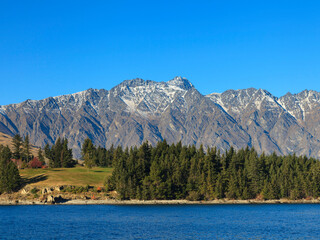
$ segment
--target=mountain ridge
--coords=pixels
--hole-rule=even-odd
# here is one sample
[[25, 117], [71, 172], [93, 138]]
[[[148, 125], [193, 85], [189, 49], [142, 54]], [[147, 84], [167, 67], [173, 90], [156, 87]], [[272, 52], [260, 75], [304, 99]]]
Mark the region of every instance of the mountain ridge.
[[296, 94], [289, 93], [279, 98], [274, 96], [266, 90], [251, 88], [234, 90], [230, 89], [222, 93], [201, 94], [190, 81], [180, 76], [166, 82], [157, 82], [138, 78], [124, 81], [109, 90], [91, 88], [80, 92], [47, 98], [40, 100], [29, 100], [19, 103], [0, 106], [0, 131], [11, 136], [18, 133], [23, 136], [29, 134], [31, 143], [42, 147], [46, 144], [52, 144], [58, 136], [68, 138], [70, 146], [74, 151], [76, 157], [80, 157], [80, 149], [82, 141], [87, 137], [91, 138], [95, 144], [105, 147], [113, 145], [131, 146], [140, 144], [146, 140], [153, 144], [160, 140], [166, 139], [170, 143], [181, 141], [184, 144], [215, 146], [223, 151], [233, 146], [237, 149], [248, 145], [256, 148], [259, 153], [295, 154], [320, 158], [320, 103], [320, 93], [312, 90], [305, 90]]

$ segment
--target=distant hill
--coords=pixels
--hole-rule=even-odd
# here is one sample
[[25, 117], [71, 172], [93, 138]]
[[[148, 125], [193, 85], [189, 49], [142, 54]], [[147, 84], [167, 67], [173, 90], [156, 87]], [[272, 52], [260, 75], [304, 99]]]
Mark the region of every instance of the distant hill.
[[295, 154], [320, 158], [320, 92], [306, 90], [297, 94], [289, 93], [282, 97], [278, 98], [265, 90], [252, 88], [240, 90], [229, 90], [222, 93], [214, 93], [204, 96], [186, 79], [181, 77], [177, 77], [169, 81], [163, 82], [145, 81], [141, 79], [126, 80], [110, 90], [100, 89], [89, 89], [85, 91], [68, 95], [47, 98], [39, 101], [27, 100], [21, 103], [4, 106], [0, 106], [0, 131], [11, 136], [17, 133], [24, 137], [28, 132], [32, 144], [43, 147], [46, 143], [53, 144], [58, 137], [66, 137], [69, 141], [69, 145], [73, 150], [75, 157], [79, 158], [81, 144], [86, 137], [92, 139], [94, 144], [106, 147], [121, 145], [126, 146], [140, 145], [144, 141], [148, 140], [151, 144], [155, 144], [160, 140], [166, 139], [168, 143], [181, 141], [184, 146], [191, 144], [209, 146], [215, 146], [223, 151], [233, 146], [237, 149], [249, 146], [254, 148], [260, 153]]
[[[4, 145], [5, 146], [9, 146], [11, 150], [13, 150], [12, 143], [12, 138], [11, 136], [0, 132], [0, 144]], [[31, 154], [36, 157], [38, 156], [38, 153], [39, 147], [37, 147], [33, 145], [31, 145]]]

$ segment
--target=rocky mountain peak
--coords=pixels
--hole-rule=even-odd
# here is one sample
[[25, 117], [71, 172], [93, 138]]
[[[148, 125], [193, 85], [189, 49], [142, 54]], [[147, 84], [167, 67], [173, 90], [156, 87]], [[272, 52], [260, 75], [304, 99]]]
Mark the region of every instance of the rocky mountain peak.
[[170, 85], [178, 87], [184, 90], [188, 90], [194, 87], [192, 83], [188, 80], [187, 79], [180, 76], [178, 76], [173, 79], [167, 82], [168, 85]]
[[136, 87], [140, 86], [147, 85], [151, 82], [153, 81], [148, 80], [146, 81], [140, 78], [134, 78], [136, 79], [126, 80], [124, 81], [115, 87], [113, 89], [124, 87]]
[[298, 97], [302, 99], [305, 98], [303, 99], [309, 98], [311, 100], [313, 99], [317, 101], [320, 100], [320, 93], [316, 91], [312, 90], [305, 90], [297, 94]]
[[288, 92], [283, 96], [282, 95], [282, 99], [284, 97], [290, 97], [294, 95], [290, 92]]
[[144, 80], [139, 78], [131, 80], [127, 80], [118, 85], [110, 90], [110, 94], [114, 97], [120, 98], [125, 105], [127, 105], [126, 110], [129, 112], [135, 112], [143, 115], [147, 114], [148, 115], [161, 114], [167, 107], [170, 104], [176, 99], [184, 95], [189, 89], [193, 88], [193, 85], [186, 79], [181, 77], [177, 77], [167, 82], [157, 82], [149, 80]]
[[271, 93], [266, 90], [260, 88], [260, 90], [259, 88], [257, 92], [260, 94], [274, 98], [275, 98]]

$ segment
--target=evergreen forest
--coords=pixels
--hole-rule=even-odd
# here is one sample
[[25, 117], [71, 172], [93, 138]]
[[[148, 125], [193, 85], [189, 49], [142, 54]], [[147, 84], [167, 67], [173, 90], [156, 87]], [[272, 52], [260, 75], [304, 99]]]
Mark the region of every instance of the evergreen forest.
[[120, 199], [139, 199], [143, 200], [156, 199], [177, 199], [200, 200], [209, 200], [226, 198], [231, 199], [274, 199], [287, 198], [291, 199], [316, 198], [320, 196], [320, 162], [315, 159], [292, 155], [285, 156], [258, 154], [256, 150], [248, 147], [237, 151], [232, 147], [227, 151], [222, 153], [215, 148], [204, 149], [201, 145], [198, 149], [194, 146], [182, 146], [181, 142], [170, 145], [164, 140], [160, 142], [153, 148], [147, 141], [139, 147], [127, 148], [123, 150], [120, 146], [112, 150], [113, 155], [107, 150], [112, 158], [107, 161], [112, 162], [114, 168], [112, 176], [108, 178], [106, 184], [107, 190], [116, 190], [119, 195]]
[[[142, 200], [161, 199], [211, 200], [224, 198], [233, 199], [278, 199], [282, 198], [295, 199], [308, 199], [320, 197], [320, 160], [297, 155], [279, 156], [274, 153], [270, 155], [263, 154], [259, 155], [255, 149], [247, 147], [243, 149], [236, 150], [232, 147], [223, 153], [215, 147], [206, 149], [201, 145], [198, 149], [194, 146], [183, 146], [180, 142], [170, 145], [165, 140], [158, 142], [155, 147], [146, 142], [139, 147], [124, 148], [120, 146], [114, 147], [112, 146], [108, 149], [94, 146], [91, 140], [88, 138], [83, 142], [81, 151], [85, 166], [89, 168], [96, 166], [101, 167], [113, 167], [113, 173], [106, 180], [106, 190], [117, 192], [120, 199], [138, 199]], [[33, 158], [29, 152], [28, 139], [23, 141], [17, 134], [13, 141], [13, 151], [7, 146], [0, 145], [0, 193], [16, 191], [21, 185], [21, 179], [16, 165], [13, 160], [19, 158], [26, 162]], [[44, 154], [49, 160], [49, 167], [53, 168], [60, 167], [73, 167], [77, 163], [72, 158], [72, 150], [68, 148], [68, 140], [58, 138], [55, 144], [51, 146], [47, 145], [44, 149]], [[44, 157], [41, 148], [37, 157], [42, 161]]]

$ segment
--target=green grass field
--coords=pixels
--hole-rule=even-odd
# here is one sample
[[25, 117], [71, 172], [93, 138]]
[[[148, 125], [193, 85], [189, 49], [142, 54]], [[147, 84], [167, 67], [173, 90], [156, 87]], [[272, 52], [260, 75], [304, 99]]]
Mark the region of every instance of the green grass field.
[[85, 186], [83, 185], [99, 186], [103, 186], [106, 177], [111, 175], [113, 168], [101, 168], [97, 167], [90, 169], [84, 167], [78, 166], [74, 168], [65, 168], [43, 169], [21, 169], [20, 174], [22, 178], [25, 183], [34, 186], [47, 186], [68, 185]]

